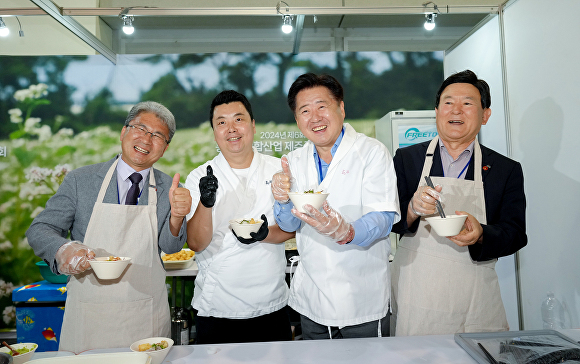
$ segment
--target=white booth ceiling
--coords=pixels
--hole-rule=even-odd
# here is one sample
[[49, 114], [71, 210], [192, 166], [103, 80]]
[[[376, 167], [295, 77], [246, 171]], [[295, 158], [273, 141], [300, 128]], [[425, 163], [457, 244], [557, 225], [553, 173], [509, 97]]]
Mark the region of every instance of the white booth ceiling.
[[[89, 54], [100, 53], [115, 63], [117, 54], [165, 54], [231, 52], [294, 52], [355, 51], [432, 51], [448, 49], [489, 17], [495, 15], [504, 1], [500, 0], [450, 0], [433, 2], [394, 0], [290, 0], [283, 2], [272, 0], [224, 0], [219, 2], [176, 0], [3, 0], [0, 5], [0, 16], [12, 30], [9, 38], [0, 39], [0, 55], [50, 54]], [[128, 36], [121, 30], [123, 23], [119, 16], [123, 10], [134, 17], [135, 32]], [[288, 35], [281, 32], [282, 14], [292, 14], [294, 31]], [[423, 28], [426, 13], [437, 13], [435, 30], [429, 32]], [[23, 31], [25, 37], [18, 37], [18, 29]]]

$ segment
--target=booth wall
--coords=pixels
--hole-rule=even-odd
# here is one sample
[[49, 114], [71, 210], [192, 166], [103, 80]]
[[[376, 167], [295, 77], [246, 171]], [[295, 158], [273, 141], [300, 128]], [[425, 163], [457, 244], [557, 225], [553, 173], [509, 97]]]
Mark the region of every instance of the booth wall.
[[540, 306], [548, 291], [552, 291], [565, 307], [567, 327], [578, 328], [580, 307], [580, 277], [578, 225], [580, 221], [580, 165], [578, 136], [580, 132], [580, 75], [578, 71], [580, 30], [577, 17], [578, 0], [562, 0], [550, 2], [539, 0], [521, 0], [508, 4], [504, 14], [506, 57], [506, 68], [513, 157], [523, 164], [527, 202], [527, 220], [528, 246], [520, 251], [520, 273], [524, 330], [543, 329]]
[[[470, 69], [477, 74], [479, 78], [486, 80], [490, 86], [492, 100], [491, 105], [492, 113], [487, 125], [483, 126], [478, 137], [480, 143], [502, 154], [507, 155], [506, 119], [504, 109], [504, 97], [501, 67], [499, 16], [491, 19], [472, 34], [453, 48], [445, 53], [444, 64], [444, 71], [445, 77], [457, 72]], [[519, 323], [515, 264], [514, 256], [500, 258], [496, 265], [496, 271], [498, 275], [501, 293], [504, 304], [509, 325], [511, 330], [519, 330]]]

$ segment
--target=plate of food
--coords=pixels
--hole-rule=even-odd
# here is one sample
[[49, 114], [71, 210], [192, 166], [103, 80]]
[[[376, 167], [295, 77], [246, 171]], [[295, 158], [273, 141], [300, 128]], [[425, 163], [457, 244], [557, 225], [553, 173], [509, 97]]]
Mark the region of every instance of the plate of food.
[[169, 270], [174, 269], [184, 269], [188, 268], [192, 265], [195, 258], [195, 252], [190, 249], [183, 249], [177, 253], [169, 254], [161, 253], [161, 258], [165, 267], [165, 269]]

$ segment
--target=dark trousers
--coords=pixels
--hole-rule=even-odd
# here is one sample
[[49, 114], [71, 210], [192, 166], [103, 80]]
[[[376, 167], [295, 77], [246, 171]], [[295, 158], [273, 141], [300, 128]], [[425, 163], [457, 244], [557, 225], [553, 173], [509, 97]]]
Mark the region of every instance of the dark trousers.
[[202, 344], [236, 343], [247, 342], [280, 341], [287, 341], [292, 340], [292, 336], [289, 316], [287, 308], [285, 307], [277, 311], [258, 317], [246, 319], [235, 319], [200, 316], [196, 316], [196, 331], [197, 335], [196, 344]]
[[300, 315], [301, 320], [302, 338], [305, 340], [330, 339], [353, 338], [379, 337], [379, 328], [381, 333], [380, 337], [385, 337], [389, 336], [390, 326], [389, 314], [381, 319], [368, 322], [356, 325], [342, 327], [326, 326], [314, 322], [304, 315]]

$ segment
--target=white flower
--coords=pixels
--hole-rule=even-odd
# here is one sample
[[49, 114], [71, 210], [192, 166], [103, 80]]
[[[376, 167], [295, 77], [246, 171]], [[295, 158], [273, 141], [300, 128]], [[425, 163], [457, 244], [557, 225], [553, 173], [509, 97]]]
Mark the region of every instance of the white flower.
[[[45, 207], [37, 206], [33, 212], [31, 213], [30, 217], [33, 219], [41, 212], [45, 209], [43, 208]], [[1, 245], [3, 244], [0, 244], [0, 251], [1, 249]]]
[[71, 165], [67, 164], [62, 164], [64, 165], [57, 165], [52, 172], [52, 176], [57, 178], [65, 176], [72, 168]]
[[40, 98], [41, 96], [45, 96], [47, 93], [48, 86], [47, 85], [43, 83], [40, 83], [36, 85], [31, 85], [29, 88], [33, 97], [36, 98]]
[[36, 129], [35, 132], [39, 137], [39, 141], [43, 141], [47, 140], [51, 138], [52, 134], [50, 126], [46, 125], [44, 125], [39, 128]]
[[33, 132], [36, 127], [36, 124], [40, 123], [41, 119], [40, 118], [36, 118], [30, 117], [32, 118], [28, 118], [25, 122], [25, 126], [24, 130], [27, 132]]
[[[0, 243], [0, 250], [6, 250], [12, 247], [12, 243], [10, 241], [6, 241], [2, 243]], [[1, 289], [2, 282], [0, 279], [0, 291]]]
[[23, 90], [19, 90], [14, 93], [14, 98], [18, 101], [23, 101], [28, 98], [32, 98], [32, 94], [29, 89], [21, 89]]
[[5, 296], [3, 295], [9, 296], [12, 292], [14, 289], [14, 285], [10, 282], [4, 282], [4, 281], [0, 279], [0, 297]]
[[12, 141], [12, 145], [15, 149], [16, 148], [22, 147], [25, 143], [25, 139], [21, 138], [17, 139], [15, 139]]
[[23, 120], [21, 116], [22, 116], [22, 112], [21, 109], [17, 108], [12, 109], [8, 110], [9, 116], [10, 114], [10, 119], [12, 123], [21, 123]]
[[74, 135], [74, 131], [72, 129], [68, 128], [62, 128], [58, 130], [58, 132], [54, 135], [63, 136], [69, 137]]
[[7, 306], [3, 311], [3, 319], [7, 326], [8, 325], [16, 320], [16, 316], [15, 311], [15, 307], [13, 306]]
[[27, 172], [26, 177], [29, 181], [30, 182], [38, 183], [46, 180], [46, 178], [52, 175], [52, 171], [50, 169], [37, 167], [33, 167]]

